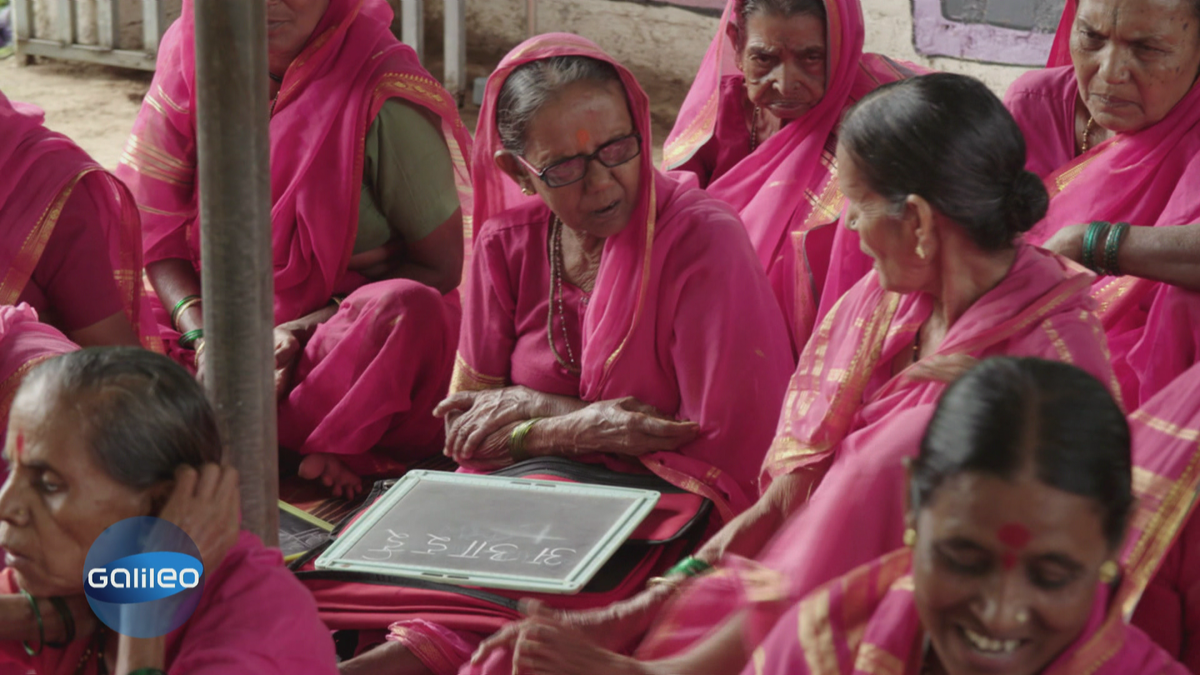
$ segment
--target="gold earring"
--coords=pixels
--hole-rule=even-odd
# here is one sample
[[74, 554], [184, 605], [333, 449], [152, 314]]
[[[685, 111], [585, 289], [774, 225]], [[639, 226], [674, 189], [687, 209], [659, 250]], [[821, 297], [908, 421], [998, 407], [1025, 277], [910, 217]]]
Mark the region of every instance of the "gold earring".
[[527, 196], [532, 196], [535, 194], [535, 190], [529, 185], [523, 185], [521, 189], [523, 194]]
[[919, 258], [925, 261], [926, 257], [926, 253], [924, 249], [922, 244], [918, 243], [916, 249], [916, 253]]
[[1120, 569], [1115, 561], [1109, 560], [1102, 564], [1099, 570], [1099, 578], [1102, 583], [1107, 584], [1114, 583], [1120, 574]]
[[1023, 609], [1016, 612], [1015, 619], [1017, 623], [1022, 625], [1027, 623], [1029, 619], [1029, 613], [1027, 609]]
[[907, 528], [903, 535], [903, 542], [906, 547], [911, 548], [915, 546], [917, 539], [917, 531], [913, 528]]

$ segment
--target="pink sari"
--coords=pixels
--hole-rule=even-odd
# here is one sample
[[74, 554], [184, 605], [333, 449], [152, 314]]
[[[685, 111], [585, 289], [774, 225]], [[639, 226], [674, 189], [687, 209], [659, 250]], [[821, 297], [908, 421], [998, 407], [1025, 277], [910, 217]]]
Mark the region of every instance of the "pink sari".
[[[818, 675], [886, 673], [897, 675], [919, 675], [926, 658], [924, 633], [915, 607], [910, 551], [902, 549], [857, 569], [819, 589], [789, 611], [756, 652], [744, 671], [744, 675]], [[1042, 672], [1046, 675], [1187, 675], [1188, 671], [1173, 660], [1140, 631], [1123, 623], [1118, 604], [1109, 602], [1110, 594], [1105, 586], [1098, 590], [1091, 615], [1082, 635]]]
[[[712, 499], [724, 521], [747, 507], [756, 493], [754, 469], [770, 443], [770, 429], [792, 366], [786, 335], [769, 288], [736, 216], [726, 205], [653, 169], [649, 151], [641, 153], [642, 190], [629, 226], [606, 241], [596, 284], [582, 316], [574, 309], [566, 325], [576, 345], [582, 344], [581, 373], [571, 373], [557, 362], [553, 352], [567, 353], [561, 340], [552, 348], [548, 341], [550, 270], [546, 254], [552, 214], [539, 198], [522, 198], [511, 180], [496, 169], [492, 157], [498, 148], [494, 106], [511, 70], [525, 63], [561, 55], [582, 55], [612, 64], [621, 75], [637, 130], [650, 147], [649, 100], [631, 73], [592, 43], [575, 35], [547, 34], [523, 43], [507, 56], [489, 80], [475, 148], [476, 222], [481, 223], [466, 291], [465, 316], [453, 390], [476, 390], [518, 384], [594, 402], [632, 396], [670, 415], [700, 423], [703, 437], [678, 450], [641, 456], [638, 461], [599, 455], [585, 459], [627, 472], [652, 472], [684, 490]], [[450, 631], [429, 621], [406, 621], [392, 626], [390, 640], [402, 642], [436, 674], [456, 672], [480, 639], [478, 635]], [[503, 667], [498, 657], [485, 670]], [[562, 335], [556, 322], [551, 335]]]
[[[695, 174], [709, 194], [733, 206], [742, 220], [784, 312], [796, 353], [801, 352], [812, 330], [825, 277], [829, 268], [834, 227], [845, 205], [836, 180], [836, 130], [846, 109], [878, 86], [913, 75], [920, 70], [912, 64], [896, 62], [882, 55], [863, 53], [864, 27], [860, 0], [825, 0], [827, 19], [827, 88], [824, 97], [811, 111], [786, 126], [752, 152], [745, 111], [746, 99], [744, 80], [735, 64], [736, 54], [726, 32], [744, 0], [728, 0], [720, 25], [664, 147], [664, 168]], [[860, 276], [871, 266], [860, 266]]]
[[39, 321], [37, 313], [26, 304], [14, 306], [0, 306], [0, 441], [2, 441], [7, 427], [9, 409], [20, 385], [27, 373], [40, 363], [55, 356], [78, 350], [78, 346], [56, 329]]
[[[321, 622], [311, 595], [283, 564], [279, 550], [265, 548], [255, 535], [243, 531], [216, 572], [205, 576], [204, 593], [192, 617], [182, 627], [166, 636], [166, 672], [194, 675], [225, 675], [236, 673], [263, 675], [337, 675], [336, 655], [330, 633]], [[90, 641], [83, 635], [63, 649], [46, 648], [39, 657], [27, 657], [19, 641], [0, 642], [0, 669], [9, 663], [22, 665], [38, 675], [95, 675], [99, 672], [95, 657], [82, 661]], [[0, 574], [0, 595], [19, 592], [10, 570]], [[107, 650], [115, 649], [116, 636], [110, 632]]]
[[[789, 388], [776, 436], [764, 466], [763, 482], [785, 473], [813, 470], [825, 476], [801, 510], [791, 517], [756, 562], [735, 559], [722, 562], [727, 573], [704, 577], [689, 586], [663, 615], [637, 652], [643, 660], [661, 659], [687, 649], [741, 607], [753, 606], [746, 642], [757, 645], [784, 609], [819, 586], [898, 547], [903, 529], [903, 458], [913, 456], [945, 383], [908, 378], [910, 367], [893, 376], [894, 358], [912, 345], [916, 332], [932, 311], [932, 300], [925, 294], [901, 295], [883, 290], [873, 271], [848, 292], [825, 318], [805, 350]], [[1001, 283], [983, 296], [952, 326], [936, 353], [925, 360], [962, 353], [980, 359], [997, 355], [1033, 356], [1076, 364], [1115, 387], [1100, 326], [1093, 315], [1087, 289], [1092, 276], [1063, 259], [1033, 247], [1021, 245], [1011, 271]]]
[[1130, 416], [1134, 458], [1134, 488], [1138, 498], [1138, 507], [1123, 556], [1125, 583], [1119, 596], [1126, 617], [1132, 616], [1133, 623], [1152, 637], [1157, 643], [1196, 672], [1200, 672], [1200, 590], [1200, 519], [1194, 515], [1200, 482], [1200, 448], [1196, 445], [1200, 434], [1200, 364], [1188, 370]]
[[[270, 119], [275, 323], [300, 318], [330, 303], [333, 294], [349, 294], [334, 317], [318, 328], [299, 359], [292, 390], [279, 408], [280, 444], [302, 453], [335, 453], [360, 474], [396, 469], [392, 461], [418, 458], [440, 450], [443, 426], [429, 414], [448, 388], [460, 312], [456, 292], [444, 297], [418, 282], [395, 279], [371, 283], [348, 267], [356, 234], [366, 133], [387, 98], [400, 98], [433, 112], [439, 119], [454, 162], [464, 213], [470, 208], [469, 178], [464, 158], [471, 141], [451, 96], [420, 66], [415, 53], [390, 34], [392, 10], [385, 0], [332, 0], [311, 40], [286, 73]], [[193, 1], [185, 0], [182, 18], [165, 34], [156, 74], [118, 170], [138, 198], [144, 218], [146, 260], [185, 259], [200, 271], [196, 173]], [[192, 354], [180, 351], [166, 312], [159, 306], [159, 320], [177, 358], [190, 366]], [[386, 452], [378, 457], [366, 454], [375, 447]]]
[[[163, 348], [141, 281], [142, 265], [140, 224], [132, 196], [121, 182], [104, 170], [70, 139], [43, 126], [44, 112], [32, 106], [12, 103], [0, 93], [0, 127], [5, 131], [0, 137], [0, 223], [4, 224], [5, 245], [0, 248], [0, 270], [4, 271], [0, 285], [0, 305], [13, 305], [31, 295], [31, 279], [51, 244], [55, 229], [74, 194], [88, 193], [93, 203], [106, 209], [99, 213], [81, 214], [101, 231], [116, 290], [126, 316], [146, 348], [162, 352]], [[81, 296], [69, 300], [79, 306], [105, 302], [107, 297]], [[45, 307], [62, 314], [66, 308]]]
[[[1029, 73], [1015, 81], [1004, 100], [1029, 141], [1029, 168], [1043, 176], [1051, 197], [1049, 213], [1026, 237], [1027, 241], [1041, 245], [1066, 225], [1097, 220], [1130, 222], [1135, 225], [1163, 227], [1200, 221], [1200, 100], [1200, 87], [1195, 86], [1162, 121], [1138, 132], [1117, 135], [1076, 158], [1074, 118], [1079, 93], [1067, 46], [1075, 15], [1075, 2], [1067, 3], [1048, 69]], [[1200, 295], [1173, 286], [1135, 277], [1102, 277], [1092, 286], [1099, 305], [1098, 313], [1106, 329], [1125, 403], [1135, 409], [1200, 358]]]

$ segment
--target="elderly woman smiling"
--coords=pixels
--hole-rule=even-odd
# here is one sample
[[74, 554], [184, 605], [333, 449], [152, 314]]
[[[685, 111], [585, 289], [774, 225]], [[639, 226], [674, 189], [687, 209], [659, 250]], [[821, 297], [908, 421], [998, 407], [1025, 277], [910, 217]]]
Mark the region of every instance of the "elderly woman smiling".
[[[0, 660], [12, 660], [40, 674], [67, 673], [82, 675], [141, 672], [231, 673], [336, 673], [331, 639], [318, 618], [313, 600], [283, 566], [278, 551], [266, 550], [254, 534], [238, 532], [237, 472], [219, 465], [222, 450], [213, 412], [195, 381], [167, 357], [132, 348], [94, 348], [57, 357], [37, 367], [24, 381], [13, 404], [4, 454], [12, 470], [0, 494], [0, 547], [5, 548], [7, 569], [0, 573]], [[149, 515], [176, 524], [194, 539], [205, 565], [205, 588], [198, 607], [184, 626], [163, 638], [137, 639], [113, 634], [94, 618], [83, 595], [84, 560], [95, 539], [121, 519]]]
[[695, 175], [709, 194], [732, 205], [740, 215], [784, 313], [798, 354], [809, 337], [826, 271], [833, 265], [854, 267], [860, 277], [869, 267], [860, 253], [848, 261], [830, 261], [833, 224], [843, 210], [844, 198], [836, 184], [835, 131], [846, 109], [876, 87], [912, 74], [911, 64], [901, 64], [877, 54], [863, 53], [864, 23], [859, 0], [728, 0], [723, 19], [663, 150], [666, 168]]
[[1026, 239], [1086, 264], [1101, 274], [1093, 289], [1109, 339], [1125, 405], [1134, 409], [1191, 365], [1200, 351], [1200, 297], [1191, 291], [1200, 290], [1200, 183], [1200, 87], [1195, 86], [1200, 69], [1200, 0], [1072, 0], [1067, 3], [1048, 69], [1027, 74], [1013, 83], [1005, 100], [1029, 141], [1029, 168], [1045, 179], [1051, 198], [1047, 217]]

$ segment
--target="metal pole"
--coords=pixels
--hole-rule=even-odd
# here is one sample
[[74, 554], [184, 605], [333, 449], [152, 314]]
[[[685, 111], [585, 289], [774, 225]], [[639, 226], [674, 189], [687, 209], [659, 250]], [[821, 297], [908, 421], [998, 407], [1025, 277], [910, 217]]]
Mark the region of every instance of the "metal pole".
[[444, 72], [445, 86], [449, 92], [453, 94], [461, 105], [464, 95], [467, 90], [467, 63], [465, 5], [467, 0], [445, 0], [444, 9]]
[[272, 331], [274, 326], [270, 202], [268, 74], [265, 3], [242, 0], [199, 0], [196, 4], [197, 113], [203, 291], [208, 370], [205, 385], [216, 409], [232, 463], [240, 472], [243, 527], [259, 536], [268, 547], [278, 545], [278, 456]]
[[527, 37], [532, 37], [538, 34], [537, 23], [537, 0], [526, 0]]
[[424, 0], [402, 0], [401, 8], [402, 12], [401, 23], [402, 41], [414, 49], [422, 63], [425, 59], [424, 46]]

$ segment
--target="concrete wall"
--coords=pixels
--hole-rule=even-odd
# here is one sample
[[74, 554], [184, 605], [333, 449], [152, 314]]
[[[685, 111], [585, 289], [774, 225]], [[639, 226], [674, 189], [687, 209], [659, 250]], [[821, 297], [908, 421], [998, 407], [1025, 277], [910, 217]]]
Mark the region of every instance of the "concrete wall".
[[[142, 24], [143, 0], [116, 0], [118, 9], [118, 20], [121, 26], [118, 47], [125, 49], [141, 49], [143, 45]], [[76, 39], [79, 44], [94, 45], [98, 43], [96, 25], [96, 8], [97, 4], [95, 0], [72, 0], [75, 6], [76, 18]], [[34, 0], [34, 37], [57, 39], [56, 27], [59, 20], [57, 16], [58, 3], [50, 0]], [[160, 0], [166, 8], [167, 25], [180, 15], [181, 0]]]
[[[665, 83], [690, 82], [718, 25], [718, 19], [681, 8], [615, 0], [537, 0], [537, 27], [540, 32], [559, 31], [574, 32], [594, 40], [641, 76], [648, 74], [661, 78]], [[979, 77], [1000, 94], [1025, 68], [993, 65], [947, 58], [928, 58], [917, 55], [913, 46], [911, 0], [862, 0], [867, 24], [866, 49], [941, 70], [964, 73]], [[524, 38], [526, 29], [526, 0], [468, 0], [468, 34], [471, 48], [501, 54]], [[427, 0], [426, 9], [431, 29], [440, 30], [441, 0]]]

